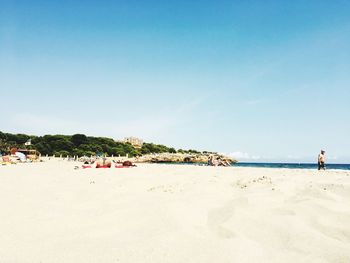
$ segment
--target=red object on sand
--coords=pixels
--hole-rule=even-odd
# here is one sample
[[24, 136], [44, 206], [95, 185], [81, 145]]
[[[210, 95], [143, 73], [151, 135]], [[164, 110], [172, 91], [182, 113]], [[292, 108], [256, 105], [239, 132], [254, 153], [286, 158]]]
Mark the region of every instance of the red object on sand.
[[111, 168], [111, 164], [104, 165], [96, 164], [96, 168]]
[[82, 168], [85, 168], [83, 169], [88, 168], [92, 168], [92, 166], [90, 165], [82, 165]]

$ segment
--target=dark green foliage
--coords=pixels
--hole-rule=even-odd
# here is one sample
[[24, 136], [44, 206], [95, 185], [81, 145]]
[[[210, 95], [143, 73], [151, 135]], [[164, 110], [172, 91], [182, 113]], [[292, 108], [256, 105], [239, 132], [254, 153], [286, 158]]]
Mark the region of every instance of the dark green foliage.
[[42, 154], [44, 155], [48, 154], [51, 155], [53, 151], [52, 150], [52, 149], [49, 144], [43, 141], [44, 142], [40, 142], [34, 145], [34, 148]]
[[0, 140], [7, 140], [7, 138], [6, 134], [0, 131]]
[[30, 136], [23, 134], [17, 134], [16, 137], [14, 141], [18, 144], [23, 144], [29, 140], [30, 138]]
[[166, 146], [157, 144], [149, 143], [144, 143], [141, 149], [141, 153], [143, 154], [158, 153], [162, 153], [167, 152], [172, 153], [176, 153], [176, 150], [174, 148], [170, 148]]
[[195, 154], [200, 154], [201, 152], [191, 149], [187, 151], [188, 153]]
[[64, 139], [58, 139], [60, 140], [52, 141], [50, 144], [53, 149], [57, 149], [64, 150], [70, 152], [73, 150], [74, 146], [74, 145], [71, 141]]
[[81, 144], [88, 143], [88, 137], [87, 139], [86, 135], [82, 134], [76, 134], [71, 137], [72, 144], [73, 143], [76, 147], [77, 145], [77, 147], [81, 145]]
[[[177, 152], [179, 153], [183, 153], [184, 155], [184, 153], [193, 154], [199, 154], [203, 153], [192, 149], [188, 150], [179, 149]], [[202, 152], [205, 153], [209, 153], [207, 152]]]
[[[4, 133], [0, 131], [0, 151], [4, 152], [8, 152], [11, 147], [36, 149], [38, 151], [43, 155], [68, 156], [89, 156], [99, 154], [105, 154], [109, 156], [124, 156], [128, 154], [131, 157], [154, 153], [166, 153], [164, 152], [174, 153], [178, 152], [183, 153], [199, 153], [198, 151], [192, 150], [185, 151], [180, 149], [178, 151], [174, 148], [152, 143], [144, 143], [141, 149], [135, 149], [131, 144], [127, 143], [118, 142], [110, 138], [102, 137], [93, 137], [82, 134], [76, 134], [71, 136], [65, 135], [51, 135], [37, 136], [21, 134], [16, 134]], [[24, 144], [27, 140], [31, 139], [32, 146], [24, 146]]]
[[176, 149], [171, 147], [170, 149], [169, 147], [169, 152], [172, 153], [176, 153]]

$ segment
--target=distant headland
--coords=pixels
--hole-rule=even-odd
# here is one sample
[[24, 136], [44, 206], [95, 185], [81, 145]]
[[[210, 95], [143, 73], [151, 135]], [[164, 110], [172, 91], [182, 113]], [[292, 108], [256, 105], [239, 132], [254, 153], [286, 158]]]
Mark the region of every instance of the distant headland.
[[100, 155], [112, 157], [122, 156], [126, 156], [130, 158], [137, 157], [146, 162], [207, 162], [210, 155], [220, 156], [221, 158], [233, 162], [237, 162], [231, 158], [219, 154], [215, 152], [205, 151], [177, 149], [159, 144], [147, 143], [140, 139], [135, 137], [128, 137], [121, 140], [115, 140], [111, 138], [101, 137], [87, 136], [83, 134], [65, 135], [47, 135], [41, 136], [22, 134], [5, 133], [0, 131], [0, 153], [7, 153], [13, 148], [21, 149], [21, 148], [37, 150], [42, 155], [54, 156], [58, 157], [75, 156], [79, 157], [84, 156], [96, 156]]

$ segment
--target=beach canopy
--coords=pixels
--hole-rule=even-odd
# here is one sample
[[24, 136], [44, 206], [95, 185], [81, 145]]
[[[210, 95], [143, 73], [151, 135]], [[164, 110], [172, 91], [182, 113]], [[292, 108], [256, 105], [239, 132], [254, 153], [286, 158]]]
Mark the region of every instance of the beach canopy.
[[23, 162], [26, 161], [26, 157], [23, 153], [19, 152], [16, 152], [15, 154], [20, 160], [21, 161]]

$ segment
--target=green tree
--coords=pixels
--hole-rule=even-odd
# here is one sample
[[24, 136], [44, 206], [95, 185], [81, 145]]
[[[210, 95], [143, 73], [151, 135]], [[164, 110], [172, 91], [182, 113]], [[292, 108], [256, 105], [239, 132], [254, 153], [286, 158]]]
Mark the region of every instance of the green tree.
[[54, 141], [51, 141], [49, 144], [51, 147], [53, 151], [60, 151], [64, 150], [70, 152], [73, 150], [74, 146], [74, 144], [69, 140], [62, 138]]
[[176, 149], [174, 148], [169, 148], [169, 152], [172, 153], [176, 153]]
[[23, 144], [29, 140], [30, 138], [30, 136], [23, 134], [17, 134], [15, 140], [17, 144]]
[[87, 144], [80, 144], [78, 148], [84, 150], [91, 150], [92, 149], [91, 145]]
[[82, 144], [84, 144], [88, 143], [88, 137], [87, 139], [86, 135], [82, 134], [76, 134], [71, 137], [71, 142], [77, 147], [78, 147]]
[[186, 152], [182, 149], [180, 149], [176, 152], [183, 154]]
[[40, 153], [43, 155], [49, 154], [50, 156], [52, 153], [52, 149], [51, 149], [50, 145], [44, 142], [40, 142], [35, 145], [35, 149]]
[[7, 137], [6, 134], [0, 131], [0, 140], [7, 141]]

